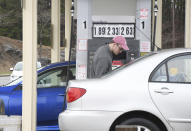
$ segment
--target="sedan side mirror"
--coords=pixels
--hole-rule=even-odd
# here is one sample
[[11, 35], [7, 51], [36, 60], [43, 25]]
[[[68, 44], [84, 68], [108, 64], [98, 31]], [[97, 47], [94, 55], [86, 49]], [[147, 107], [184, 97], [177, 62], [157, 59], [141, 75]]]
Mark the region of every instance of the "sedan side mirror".
[[10, 68], [10, 71], [13, 71], [13, 68]]

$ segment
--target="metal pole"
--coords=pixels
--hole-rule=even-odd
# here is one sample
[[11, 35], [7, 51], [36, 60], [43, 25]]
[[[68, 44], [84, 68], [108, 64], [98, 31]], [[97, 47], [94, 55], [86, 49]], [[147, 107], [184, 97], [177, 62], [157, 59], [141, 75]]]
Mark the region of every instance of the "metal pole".
[[71, 53], [73, 38], [73, 23], [74, 9], [74, 0], [72, 0], [71, 13], [71, 29], [70, 42], [69, 55], [68, 65], [67, 72], [67, 79], [66, 86], [68, 86], [69, 76], [69, 72], [71, 57]]
[[154, 22], [154, 29], [153, 40], [152, 44], [153, 43], [151, 47], [151, 51], [154, 51], [155, 44], [156, 32], [157, 16], [158, 9], [157, 0], [155, 0], [154, 11], [154, 17], [155, 15]]
[[174, 7], [175, 5], [174, 0], [171, 0], [172, 6], [172, 48], [175, 48], [175, 15], [174, 10], [175, 8]]
[[[69, 56], [68, 64], [67, 69], [67, 73], [66, 84], [66, 88], [68, 86], [69, 78], [70, 63], [71, 56], [71, 52], [73, 39], [73, 23], [74, 9], [74, 0], [72, 0], [71, 13], [71, 30], [70, 41]], [[64, 101], [64, 109], [66, 109], [66, 94], [65, 92]]]

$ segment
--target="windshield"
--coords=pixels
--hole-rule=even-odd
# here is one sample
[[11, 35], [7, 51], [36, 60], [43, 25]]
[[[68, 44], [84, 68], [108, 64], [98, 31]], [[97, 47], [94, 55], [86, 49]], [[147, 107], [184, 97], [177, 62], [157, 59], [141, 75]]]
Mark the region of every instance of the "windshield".
[[133, 60], [126, 64], [124, 64], [124, 65], [119, 67], [115, 69], [110, 72], [109, 72], [101, 77], [105, 77], [110, 75], [113, 74], [113, 73], [118, 71], [119, 70], [126, 68], [126, 67], [135, 63], [139, 61], [144, 60], [144, 59], [153, 55], [157, 53], [155, 52], [151, 52], [147, 54], [138, 58]]
[[41, 68], [41, 63], [39, 62], [37, 62], [37, 69]]
[[14, 70], [18, 71], [22, 71], [22, 63], [17, 63], [14, 68]]
[[10, 86], [15, 85], [20, 82], [21, 82], [23, 78], [22, 77], [21, 75], [20, 77], [6, 84], [6, 86]]
[[[17, 71], [22, 71], [23, 70], [23, 66], [22, 62], [19, 62], [15, 65], [14, 70]], [[41, 63], [39, 62], [37, 62], [37, 69], [41, 68]]]

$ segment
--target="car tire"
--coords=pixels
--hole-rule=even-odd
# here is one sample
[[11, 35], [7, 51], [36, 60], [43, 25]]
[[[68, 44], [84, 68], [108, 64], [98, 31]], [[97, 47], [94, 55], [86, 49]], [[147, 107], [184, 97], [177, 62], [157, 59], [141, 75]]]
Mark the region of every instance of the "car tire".
[[120, 125], [132, 125], [141, 126], [138, 128], [142, 128], [139, 130], [144, 131], [149, 131], [147, 130], [152, 131], [162, 131], [155, 123], [151, 121], [144, 118], [131, 118], [129, 119], [124, 121], [119, 124]]
[[0, 115], [5, 115], [5, 107], [4, 103], [2, 99], [0, 99]]

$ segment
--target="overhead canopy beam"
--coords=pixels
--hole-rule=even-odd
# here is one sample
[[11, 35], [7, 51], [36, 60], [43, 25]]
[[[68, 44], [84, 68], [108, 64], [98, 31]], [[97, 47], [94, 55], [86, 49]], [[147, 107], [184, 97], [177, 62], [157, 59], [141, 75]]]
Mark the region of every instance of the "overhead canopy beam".
[[22, 106], [22, 131], [36, 131], [36, 102], [37, 96], [36, 89], [37, 73], [36, 69], [37, 57], [37, 0], [23, 0], [23, 79]]

